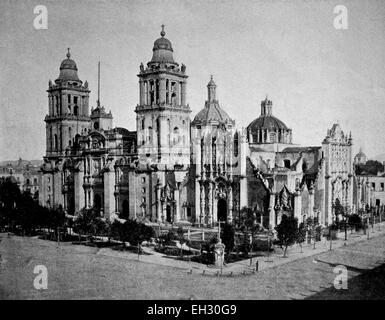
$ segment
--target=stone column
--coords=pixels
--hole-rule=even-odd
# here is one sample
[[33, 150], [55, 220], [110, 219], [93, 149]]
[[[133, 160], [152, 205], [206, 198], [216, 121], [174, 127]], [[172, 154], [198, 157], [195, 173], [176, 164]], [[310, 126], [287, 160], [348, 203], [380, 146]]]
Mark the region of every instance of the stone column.
[[166, 102], [166, 79], [162, 78], [159, 81], [159, 95], [160, 95], [159, 99], [159, 103], [162, 103]]
[[200, 201], [200, 186], [198, 181], [196, 178], [195, 183], [195, 215], [194, 217], [196, 222], [200, 221], [201, 212]]
[[176, 105], [180, 105], [181, 99], [180, 100], [181, 95], [180, 82], [176, 82]]
[[302, 198], [299, 190], [296, 190], [295, 194], [294, 192], [294, 217], [298, 219], [299, 222], [302, 221], [302, 201], [301, 197]]
[[232, 186], [230, 185], [228, 189], [228, 212], [227, 221], [228, 223], [232, 223], [233, 219], [233, 197]]
[[212, 196], [213, 200], [212, 203], [213, 208], [212, 211], [212, 221], [213, 225], [214, 223], [218, 222], [218, 212], [217, 202], [218, 200], [216, 196], [215, 195], [216, 191], [216, 187], [213, 183], [212, 192]]
[[171, 102], [171, 93], [172, 95], [171, 90], [171, 82], [169, 79], [168, 84], [166, 90], [167, 90], [166, 94], [168, 95], [168, 100], [169, 104], [173, 104]]
[[139, 80], [139, 85], [140, 89], [139, 96], [139, 101], [140, 105], [144, 105], [145, 103], [145, 87], [144, 82], [143, 80]]
[[186, 105], [186, 84], [185, 82], [181, 82], [181, 105], [184, 106]]
[[174, 222], [179, 222], [181, 217], [180, 216], [180, 192], [178, 189], [174, 191], [175, 205], [175, 209]]
[[200, 189], [200, 222], [201, 224], [205, 224], [205, 213], [206, 215], [205, 208], [205, 188], [203, 182], [201, 182]]
[[165, 201], [162, 201], [162, 217], [161, 217], [163, 224], [166, 220], [167, 216], [167, 206]]
[[158, 185], [156, 186], [156, 190], [157, 212], [157, 222], [161, 222], [162, 220], [162, 212], [161, 195], [161, 190], [160, 185]]
[[269, 206], [269, 225], [271, 229], [274, 229], [276, 225], [276, 221], [275, 206], [275, 193], [273, 192], [270, 193]]
[[89, 207], [92, 207], [94, 204], [94, 195], [93, 184], [89, 189]]
[[357, 210], [360, 209], [361, 209], [362, 193], [362, 185], [360, 181], [358, 181], [357, 196], [357, 200], [356, 198], [357, 202]]
[[314, 188], [310, 187], [312, 188], [309, 188], [309, 206], [308, 211], [309, 209], [308, 216], [309, 217], [313, 216], [314, 210]]
[[83, 187], [84, 174], [83, 170], [79, 170], [79, 171], [74, 172], [74, 187], [75, 213], [79, 212], [84, 206], [85, 208], [85, 195]]
[[212, 226], [213, 220], [213, 186], [211, 181], [210, 181], [208, 189], [209, 189], [208, 192], [208, 220], [207, 222], [208, 226]]
[[113, 214], [115, 202], [114, 195], [114, 185], [115, 187], [114, 178], [114, 171], [110, 170], [106, 170], [103, 174], [104, 186], [104, 217], [108, 219], [110, 219], [112, 214]]

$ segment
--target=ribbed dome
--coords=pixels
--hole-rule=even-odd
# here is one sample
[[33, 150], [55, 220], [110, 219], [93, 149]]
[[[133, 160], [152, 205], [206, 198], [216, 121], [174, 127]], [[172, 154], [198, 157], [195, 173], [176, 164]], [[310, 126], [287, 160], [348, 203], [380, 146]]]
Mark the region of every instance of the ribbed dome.
[[272, 101], [270, 100], [266, 97], [265, 100], [261, 101], [261, 114], [258, 118], [251, 122], [247, 128], [251, 133], [257, 133], [258, 130], [263, 129], [267, 129], [270, 131], [274, 131], [279, 129], [284, 130], [289, 130], [287, 126], [280, 120], [272, 115]]
[[213, 75], [211, 78], [207, 86], [208, 90], [208, 99], [205, 103], [204, 109], [199, 112], [195, 117], [192, 123], [194, 125], [205, 125], [209, 124], [230, 123], [235, 123], [224, 110], [220, 107], [218, 102], [216, 99], [216, 85], [213, 80]]
[[279, 129], [289, 130], [288, 129], [288, 128], [282, 121], [275, 117], [271, 115], [265, 115], [259, 117], [253, 121], [249, 124], [248, 129], [249, 130], [253, 133], [260, 129], [268, 129], [273, 131]]
[[71, 81], [80, 81], [77, 74], [78, 69], [74, 60], [70, 59], [70, 53], [68, 48], [67, 59], [63, 60], [60, 67], [60, 73], [58, 79], [58, 80]]
[[154, 43], [153, 51], [153, 55], [151, 60], [150, 63], [168, 63], [177, 64], [174, 62], [173, 55], [173, 51], [171, 41], [166, 38], [164, 38], [165, 34], [166, 34], [164, 30], [164, 25], [162, 25], [161, 38], [158, 38]]
[[161, 49], [172, 51], [173, 51], [171, 42], [167, 38], [161, 37], [162, 38], [158, 38], [154, 43], [153, 51]]
[[193, 124], [202, 124], [204, 125], [211, 122], [218, 122], [220, 123], [233, 122], [233, 121], [225, 111], [221, 108], [220, 107], [218, 103], [210, 103], [206, 102], [206, 104], [205, 108], [198, 113], [195, 117], [192, 123]]
[[366, 154], [363, 152], [362, 148], [360, 148], [359, 151], [355, 156], [355, 158], [367, 158]]

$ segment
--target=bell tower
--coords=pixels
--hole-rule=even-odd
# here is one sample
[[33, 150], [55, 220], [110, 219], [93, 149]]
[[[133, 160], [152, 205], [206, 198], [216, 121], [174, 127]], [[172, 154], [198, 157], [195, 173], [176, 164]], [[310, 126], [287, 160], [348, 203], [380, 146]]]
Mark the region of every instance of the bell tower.
[[69, 48], [65, 58], [61, 63], [59, 76], [54, 83], [49, 79], [48, 97], [49, 103], [49, 108], [48, 113], [45, 118], [46, 126], [46, 158], [53, 158], [65, 155], [65, 150], [73, 145], [76, 135], [88, 131], [90, 123], [89, 110], [89, 95], [88, 82], [83, 83], [79, 78], [77, 72], [78, 70], [75, 61], [71, 59], [70, 49]]
[[161, 37], [154, 42], [152, 59], [147, 64], [147, 68], [140, 64], [139, 81], [139, 103], [135, 110], [136, 114], [137, 126], [138, 155], [140, 160], [146, 162], [162, 166], [171, 167], [175, 165], [188, 165], [190, 161], [190, 136], [189, 132], [190, 124], [190, 120], [189, 115], [191, 111], [188, 104], [186, 104], [186, 85], [187, 77], [185, 64], [180, 65], [174, 61], [172, 44], [165, 36], [164, 25], [162, 25], [162, 29], [160, 33]]

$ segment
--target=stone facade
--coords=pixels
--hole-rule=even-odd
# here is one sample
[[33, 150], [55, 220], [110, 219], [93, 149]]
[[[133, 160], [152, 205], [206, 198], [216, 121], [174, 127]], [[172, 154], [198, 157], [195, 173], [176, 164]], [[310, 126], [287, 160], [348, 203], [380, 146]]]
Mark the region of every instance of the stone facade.
[[97, 107], [89, 112], [88, 96], [90, 91], [87, 82], [83, 83], [77, 75], [77, 67], [69, 53], [61, 65], [59, 78], [53, 83], [49, 81], [49, 112], [45, 119], [47, 126], [47, 146], [42, 169], [43, 175], [40, 199], [42, 204], [53, 207], [61, 205], [69, 214], [76, 214], [83, 208], [97, 208], [105, 218], [113, 219], [117, 217], [137, 219], [145, 222], [191, 224], [212, 227], [220, 221], [232, 222], [246, 205], [256, 211], [261, 224], [266, 228], [272, 228], [278, 223], [283, 215], [293, 215], [301, 221], [310, 216], [317, 216], [322, 224], [331, 224], [333, 217], [333, 204], [338, 198], [345, 206], [352, 207], [352, 139], [343, 134], [338, 124], [334, 124], [321, 146], [313, 147], [300, 147], [293, 144], [292, 130], [272, 114], [272, 100], [265, 99], [261, 103], [261, 115], [245, 129], [236, 127], [235, 121], [221, 108], [216, 95], [216, 85], [212, 77], [207, 86], [207, 99], [202, 110], [190, 121], [190, 108], [187, 102], [187, 80], [186, 65], [174, 62], [172, 45], [162, 28], [161, 37], [154, 42], [152, 59], [145, 65], [140, 64], [138, 76], [139, 80], [139, 103], [136, 107], [136, 132], [131, 132], [123, 128], [114, 128], [112, 113], [107, 113], [98, 99]]

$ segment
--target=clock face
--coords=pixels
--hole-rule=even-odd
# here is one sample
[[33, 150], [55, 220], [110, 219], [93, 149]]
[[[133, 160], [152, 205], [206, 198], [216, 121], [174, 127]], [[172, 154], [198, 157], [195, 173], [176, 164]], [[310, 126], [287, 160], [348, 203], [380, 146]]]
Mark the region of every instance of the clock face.
[[94, 124], [94, 129], [97, 130], [99, 129], [99, 124], [100, 123], [96, 122]]

